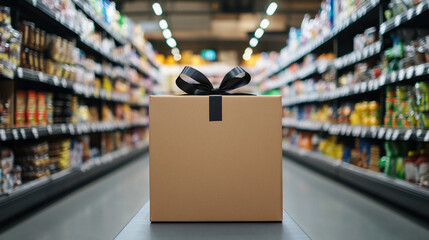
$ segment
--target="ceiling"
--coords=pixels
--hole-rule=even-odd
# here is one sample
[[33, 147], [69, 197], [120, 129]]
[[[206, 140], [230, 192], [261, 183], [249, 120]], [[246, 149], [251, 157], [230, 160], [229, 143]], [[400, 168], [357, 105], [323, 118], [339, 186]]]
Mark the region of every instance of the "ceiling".
[[269, 51], [278, 51], [285, 46], [288, 32], [290, 27], [299, 27], [305, 13], [309, 13], [313, 16], [319, 11], [321, 0], [277, 0], [278, 7], [273, 16], [268, 16], [264, 13], [271, 1], [261, 0], [179, 0], [159, 0], [163, 10], [162, 16], [156, 16], [152, 9], [152, 4], [156, 1], [138, 0], [115, 0], [118, 9], [136, 22], [142, 23], [146, 38], [153, 44], [155, 49], [164, 54], [170, 54], [170, 49], [166, 43], [158, 24], [160, 19], [166, 19], [176, 41], [178, 48], [182, 51], [190, 50], [197, 53], [203, 49], [213, 49], [217, 51], [235, 51], [240, 58], [254, 32], [263, 18], [268, 18], [270, 23], [254, 52]]

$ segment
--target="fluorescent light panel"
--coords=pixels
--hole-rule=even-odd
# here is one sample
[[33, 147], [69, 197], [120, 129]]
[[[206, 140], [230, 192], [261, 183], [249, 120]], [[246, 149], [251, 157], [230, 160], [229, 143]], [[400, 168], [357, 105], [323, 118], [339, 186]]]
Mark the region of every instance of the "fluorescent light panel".
[[158, 16], [162, 15], [163, 12], [160, 4], [156, 2], [152, 5], [152, 6], [154, 13]]
[[260, 38], [263, 36], [264, 32], [264, 30], [260, 28], [259, 28], [255, 31], [254, 36], [259, 39]]
[[251, 47], [247, 47], [244, 52], [244, 54], [249, 54], [250, 56], [253, 52], [253, 49]]
[[163, 36], [167, 39], [171, 38], [172, 36], [172, 34], [170, 30], [169, 29], [165, 29], [164, 31], [163, 29]]
[[244, 58], [242, 59], [246, 61], [250, 60], [251, 56], [250, 54], [243, 54], [242, 58]]
[[161, 19], [159, 22], [159, 25], [162, 30], [167, 29], [168, 28], [168, 24], [166, 20], [165, 19]]
[[266, 29], [269, 25], [270, 23], [268, 19], [263, 19], [260, 24], [260, 26], [262, 29]]
[[172, 55], [176, 55], [181, 53], [180, 52], [178, 48], [176, 47], [174, 48], [172, 48], [171, 51]]
[[250, 39], [249, 44], [251, 47], [256, 47], [258, 44], [258, 40], [259, 39], [254, 38]]
[[168, 45], [172, 48], [174, 48], [178, 45], [177, 44], [174, 38], [168, 38], [170, 39], [166, 39], [168, 40], [166, 41]]
[[271, 2], [266, 11], [266, 14], [270, 16], [274, 14], [278, 6], [277, 3], [273, 2]]
[[176, 61], [180, 61], [181, 59], [181, 55], [180, 54], [177, 54], [173, 55], [174, 60]]

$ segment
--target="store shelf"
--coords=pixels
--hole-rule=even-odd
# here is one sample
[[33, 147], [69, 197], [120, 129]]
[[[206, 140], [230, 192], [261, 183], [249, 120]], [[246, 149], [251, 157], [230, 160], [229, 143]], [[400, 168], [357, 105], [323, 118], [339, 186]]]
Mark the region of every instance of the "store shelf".
[[288, 98], [283, 101], [283, 106], [288, 107], [300, 104], [316, 102], [324, 102], [338, 99], [354, 95], [365, 94], [379, 89], [385, 85], [411, 80], [422, 77], [426, 77], [429, 76], [429, 63], [421, 64], [422, 65], [413, 66], [386, 74], [383, 74], [379, 77], [375, 79], [364, 82], [358, 83], [351, 85], [340, 87], [334, 90], [321, 92], [318, 93], [306, 94]]
[[293, 160], [329, 175], [339, 181], [344, 182], [359, 188], [372, 194], [409, 210], [425, 217], [429, 217], [429, 190], [415, 185], [402, 180], [395, 179], [384, 175], [384, 174], [375, 172], [352, 165], [329, 157], [317, 152], [308, 151], [288, 144], [283, 144], [283, 154]]
[[2, 141], [28, 140], [33, 139], [39, 139], [40, 137], [60, 135], [80, 135], [92, 133], [113, 131], [126, 129], [140, 127], [147, 127], [148, 125], [147, 120], [141, 120], [137, 122], [133, 122], [120, 120], [118, 121], [106, 122], [100, 121], [102, 122], [82, 123], [77, 124], [67, 123], [58, 123], [49, 125], [39, 126], [34, 126], [18, 127], [7, 129], [0, 129], [0, 140]]
[[381, 40], [380, 40], [363, 48], [362, 50], [358, 51], [354, 51], [348, 54], [343, 56], [336, 59], [334, 64], [337, 70], [353, 65], [361, 61], [371, 57], [377, 55], [381, 52], [382, 42]]
[[379, 32], [380, 32], [380, 36], [396, 28], [401, 26], [405, 23], [428, 11], [429, 9], [429, 1], [426, 1], [421, 3], [415, 7], [408, 10], [408, 11], [398, 15], [381, 24]]
[[406, 141], [411, 140], [423, 142], [429, 142], [429, 130], [417, 129], [388, 128], [377, 126], [353, 126], [348, 124], [344, 124], [324, 123], [308, 120], [299, 120], [288, 118], [284, 118], [282, 121], [284, 127], [307, 131], [316, 131], [325, 132], [334, 135], [365, 138], [374, 139], [381, 139], [390, 141], [394, 141], [401, 140]]
[[[151, 75], [149, 71], [127, 61], [127, 59], [116, 56], [109, 52], [104, 51], [100, 47], [86, 39], [81, 36], [81, 30], [72, 23], [67, 22], [64, 16], [59, 13], [54, 11], [43, 3], [39, 1], [35, 0], [20, 0], [25, 4], [32, 7], [38, 9], [42, 13], [50, 18], [57, 23], [63, 26], [76, 36], [80, 43], [82, 43], [85, 47], [89, 49], [94, 53], [96, 53], [103, 57], [112, 63], [124, 66], [127, 65], [135, 69], [145, 76], [149, 77], [155, 81], [158, 81], [157, 77]], [[109, 26], [105, 25], [106, 28], [102, 28], [107, 32], [111, 30], [105, 30], [110, 28]], [[115, 35], [113, 30], [108, 34]], [[80, 3], [80, 0], [76, 1]], [[120, 41], [126, 41], [125, 39]], [[100, 20], [94, 20], [97, 21], [102, 21]]]
[[269, 78], [279, 73], [285, 69], [291, 64], [299, 60], [310, 53], [317, 49], [332, 39], [336, 36], [341, 33], [351, 25], [363, 17], [369, 12], [375, 8], [380, 2], [380, 0], [371, 0], [367, 2], [355, 12], [339, 26], [335, 26], [330, 33], [325, 36], [321, 36], [304, 46], [299, 49], [295, 54], [288, 58], [283, 61], [277, 69], [269, 73], [267, 77]]
[[137, 103], [129, 101], [129, 95], [125, 93], [112, 92], [92, 86], [87, 85], [82, 83], [74, 82], [68, 80], [63, 78], [59, 78], [56, 76], [33, 70], [24, 68], [18, 67], [15, 75], [17, 80], [26, 80], [33, 81], [64, 89], [69, 89], [73, 90], [74, 94], [88, 98], [92, 98], [115, 102], [124, 103], [129, 104], [135, 107], [147, 107], [147, 102], [145, 101], [141, 103]]
[[67, 169], [49, 176], [32, 181], [20, 186], [12, 192], [6, 195], [0, 197], [0, 223], [8, 219], [34, 207], [62, 193], [66, 192], [87, 182], [102, 174], [114, 169], [115, 169], [122, 164], [148, 151], [148, 143], [145, 142], [135, 147], [125, 147], [93, 159], [88, 160], [80, 166]]
[[128, 42], [127, 39], [121, 36], [116, 32], [102, 19], [98, 16], [97, 15], [93, 9], [86, 3], [80, 0], [73, 0], [73, 1], [78, 8], [79, 8], [91, 19], [101, 28], [111, 36], [117, 42], [122, 45], [124, 45]]

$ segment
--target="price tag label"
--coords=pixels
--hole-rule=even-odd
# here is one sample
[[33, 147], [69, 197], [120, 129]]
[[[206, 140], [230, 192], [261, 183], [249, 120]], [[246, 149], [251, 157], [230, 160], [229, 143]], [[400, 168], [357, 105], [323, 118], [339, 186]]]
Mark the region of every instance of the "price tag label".
[[59, 21], [60, 19], [60, 13], [59, 12], [55, 12], [55, 17], [56, 21]]
[[374, 88], [374, 80], [370, 80], [368, 83], [368, 90], [372, 91]]
[[348, 126], [347, 129], [346, 135], [349, 136], [351, 136], [353, 129], [353, 127], [352, 126]]
[[379, 79], [379, 85], [382, 86], [385, 84], [386, 80], [386, 76], [384, 74], [380, 76]]
[[53, 82], [55, 86], [58, 86], [59, 84], [59, 80], [57, 76], [53, 76]]
[[39, 137], [38, 129], [34, 127], [31, 129], [33, 135], [35, 139], [38, 139]]
[[47, 130], [49, 135], [52, 135], [53, 132], [52, 127], [51, 125], [47, 125]]
[[367, 91], [367, 83], [366, 82], [362, 82], [361, 87], [361, 92], [363, 92]]
[[386, 130], [384, 129], [386, 128], [380, 128], [378, 131], [378, 136], [377, 134], [378, 139], [382, 139], [384, 136]]
[[401, 21], [401, 15], [399, 15], [395, 17], [394, 23], [396, 27], [400, 25]]
[[396, 82], [397, 72], [395, 71], [394, 70], [391, 74], [391, 79], [389, 80], [393, 83]]
[[370, 46], [369, 47], [370, 56], [374, 55], [375, 51], [375, 47], [376, 47], [374, 44]]
[[416, 66], [415, 71], [416, 76], [420, 76], [424, 73], [425, 65], [423, 64], [419, 64], [421, 65]]
[[74, 125], [73, 124], [69, 124], [68, 127], [69, 131], [71, 135], [74, 135], [75, 133]]
[[407, 12], [407, 19], [409, 20], [413, 17], [413, 13], [414, 13], [413, 9], [409, 9]]
[[368, 130], [368, 128], [367, 127], [363, 127], [360, 133], [360, 136], [363, 138], [365, 138], [367, 134]]
[[18, 69], [17, 67], [17, 72], [18, 78], [23, 78], [23, 70], [20, 66]]
[[409, 140], [411, 136], [413, 131], [410, 129], [409, 129], [405, 132], [404, 136], [404, 140], [407, 141]]
[[406, 71], [406, 77], [407, 79], [411, 79], [413, 75], [414, 71], [414, 67], [408, 67]]
[[416, 14], [419, 15], [422, 11], [424, 6], [424, 2], [423, 2], [419, 4], [416, 9]]
[[5, 129], [0, 129], [0, 137], [2, 141], [6, 141], [7, 139], [6, 133]]
[[37, 5], [37, 0], [32, 0], [32, 4], [35, 8]]
[[361, 85], [357, 84], [354, 86], [354, 92], [357, 93], [359, 92], [360, 86]]
[[63, 78], [62, 77], [61, 82], [63, 87], [66, 88], [67, 86], [67, 80]]
[[61, 131], [64, 135], [66, 133], [67, 129], [66, 125], [65, 124], [61, 124]]
[[18, 132], [17, 129], [12, 129], [12, 133], [14, 140], [18, 140], [19, 138]]
[[424, 137], [424, 141], [427, 142], [429, 141], [429, 131], [426, 131], [426, 133]]
[[400, 133], [400, 130], [396, 129], [393, 131], [392, 138], [392, 140], [395, 141], [397, 140]]
[[38, 78], [40, 82], [46, 82], [46, 78], [44, 74], [45, 73], [39, 72], [38, 74]]
[[371, 127], [371, 134], [372, 138], [376, 138], [377, 136], [377, 134], [378, 132], [376, 127]]
[[381, 24], [380, 29], [380, 33], [383, 34], [385, 33], [386, 28], [386, 24], [382, 23], [384, 24]]
[[393, 130], [392, 129], [388, 129], [386, 132], [385, 137], [386, 140], [390, 140], [392, 136]]
[[405, 76], [405, 70], [403, 69], [402, 68], [399, 72], [399, 76], [398, 74], [399, 81], [400, 81], [404, 80]]
[[21, 128], [20, 131], [21, 134], [23, 139], [25, 140], [27, 138], [25, 129]]

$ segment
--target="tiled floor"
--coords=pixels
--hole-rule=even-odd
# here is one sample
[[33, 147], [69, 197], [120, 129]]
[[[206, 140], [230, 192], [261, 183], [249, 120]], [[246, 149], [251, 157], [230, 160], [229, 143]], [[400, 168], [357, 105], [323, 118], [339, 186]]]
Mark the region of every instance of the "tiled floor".
[[[412, 219], [402, 215], [395, 209], [384, 203], [380, 202], [292, 162], [285, 159], [284, 164], [284, 207], [289, 214], [312, 239], [414, 239], [428, 239], [429, 229], [424, 227], [424, 223]], [[18, 224], [0, 233], [0, 239], [113, 239], [128, 222], [148, 200], [148, 156], [144, 155], [139, 159], [87, 185], [57, 201], [45, 208], [24, 219]], [[235, 240], [241, 237], [235, 235]]]

